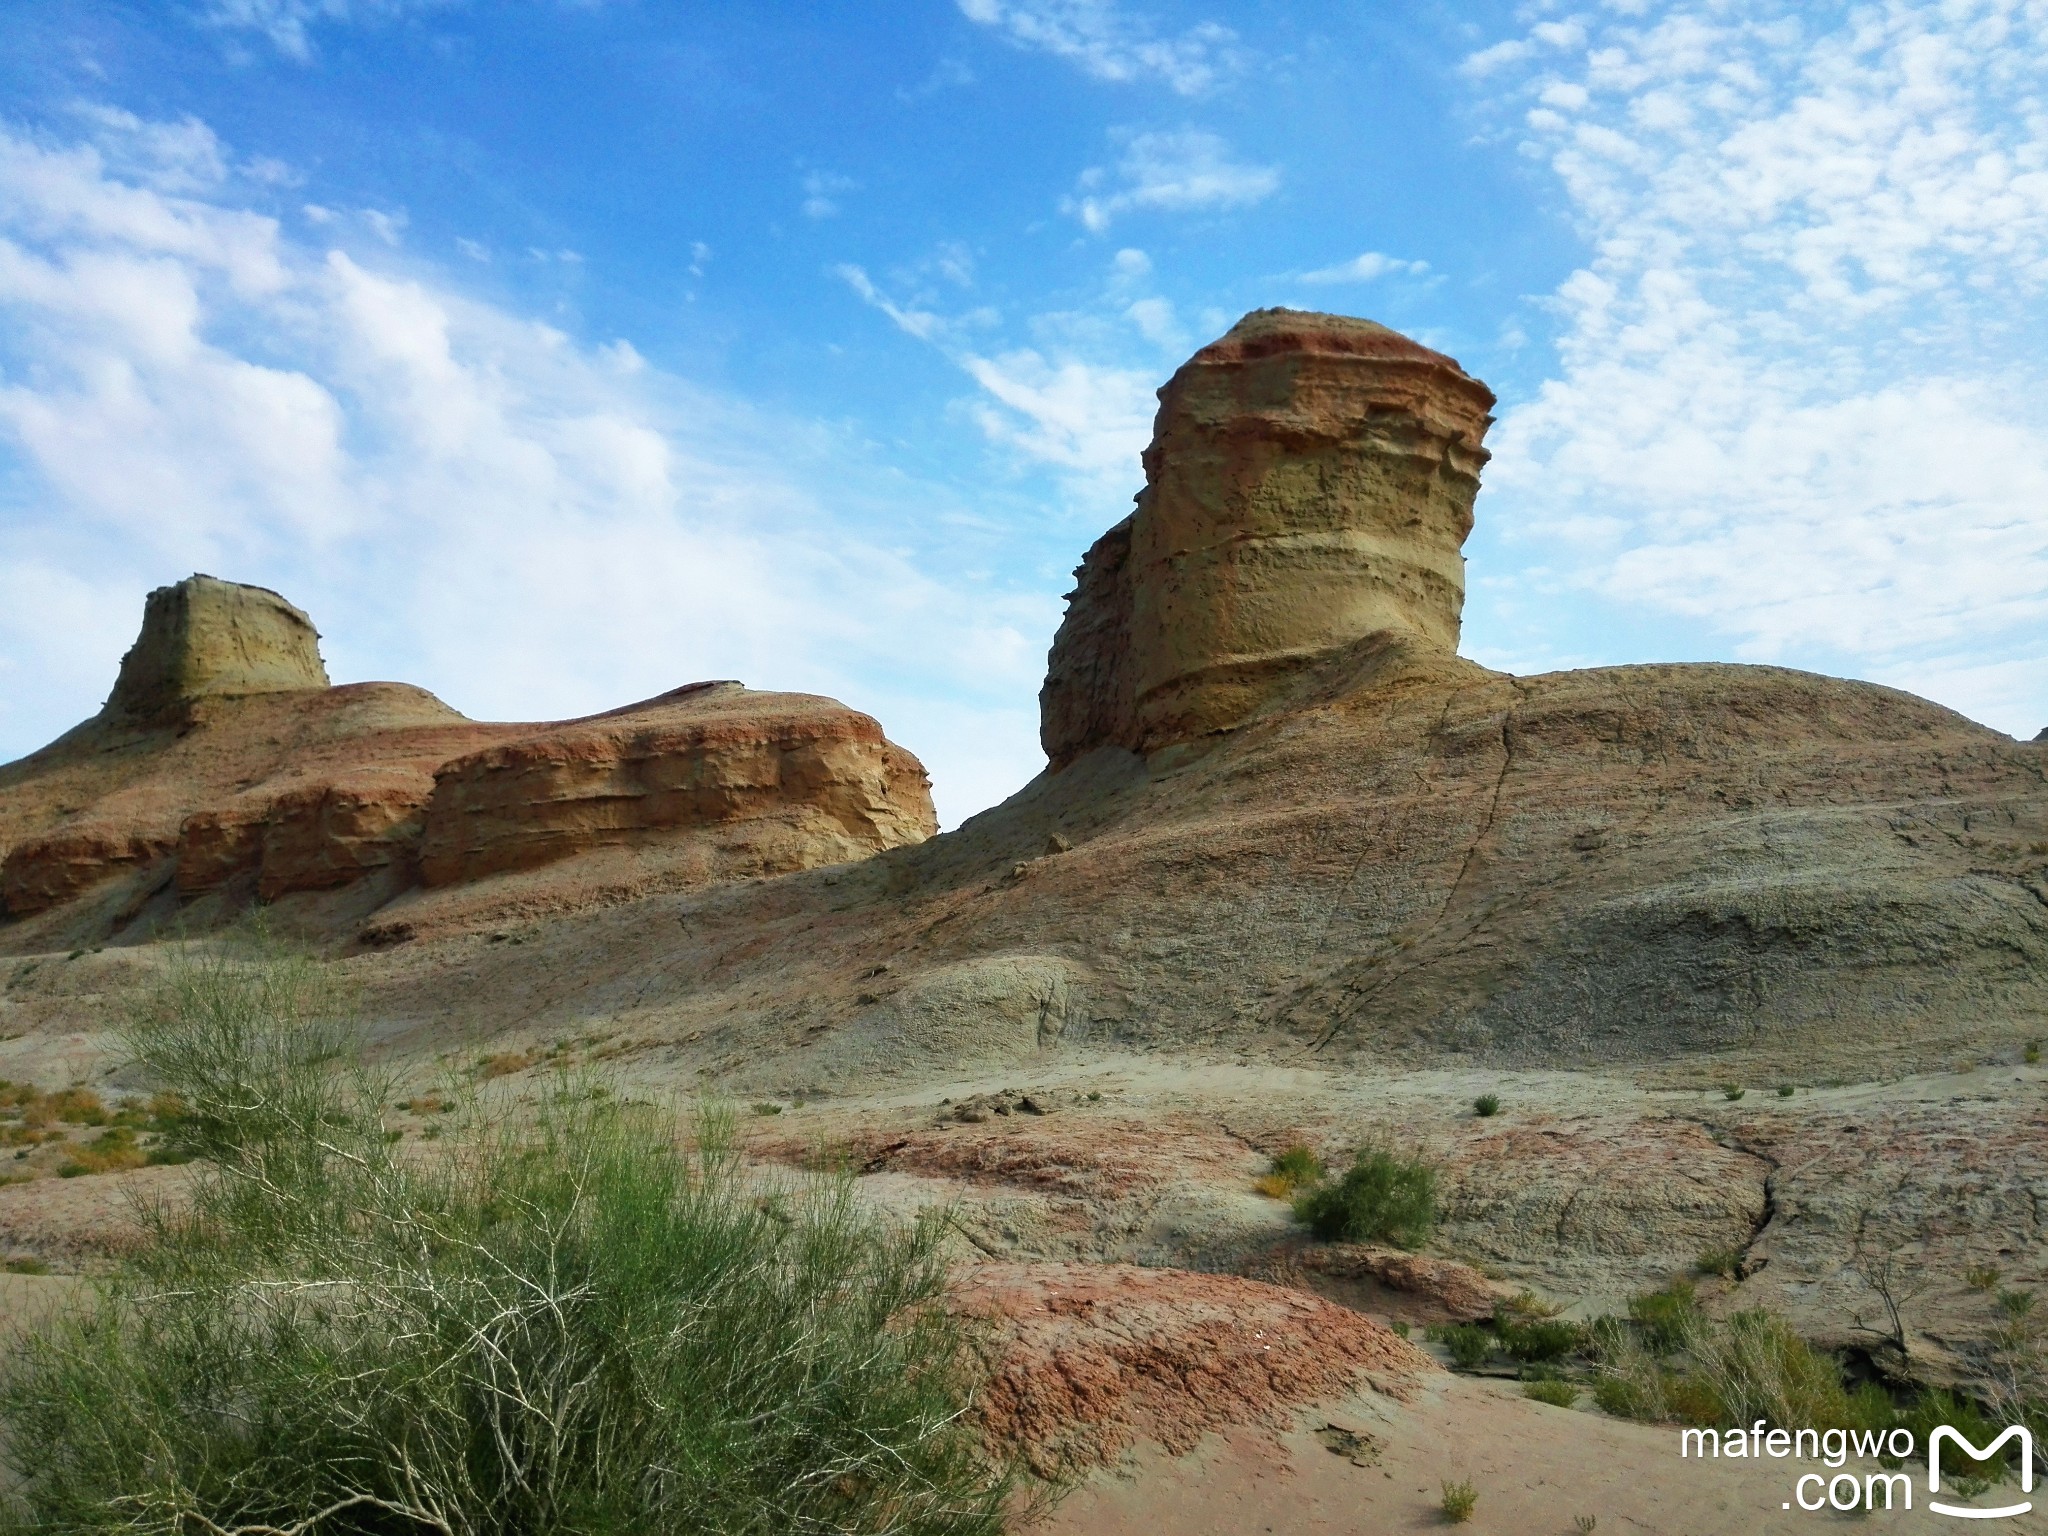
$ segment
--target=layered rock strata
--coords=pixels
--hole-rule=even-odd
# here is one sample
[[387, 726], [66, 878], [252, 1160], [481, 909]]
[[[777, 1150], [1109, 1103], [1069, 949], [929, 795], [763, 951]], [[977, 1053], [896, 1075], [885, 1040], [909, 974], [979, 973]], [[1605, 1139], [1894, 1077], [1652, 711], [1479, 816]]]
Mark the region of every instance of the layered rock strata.
[[1370, 321], [1276, 309], [1255, 312], [1184, 365], [1164, 387], [1135, 512], [1089, 550], [1051, 655], [1042, 701], [1042, 743], [1055, 769], [1098, 744], [1147, 750], [1235, 726], [1252, 714], [1288, 676], [1319, 657], [1375, 634], [1401, 634], [1453, 652], [1458, 638], [1464, 586], [1462, 544], [1470, 529], [1494, 395], [1447, 358]]
[[937, 830], [926, 774], [913, 756], [886, 740], [877, 722], [823, 697], [752, 693], [735, 682], [694, 684], [628, 709], [555, 727], [457, 759], [441, 767], [426, 814], [421, 866], [428, 885], [440, 885], [541, 864], [595, 847], [634, 847], [672, 835], [675, 829], [795, 818], [843, 858], [923, 840]]
[[605, 849], [687, 847], [691, 879], [716, 880], [850, 860], [929, 836], [936, 829], [927, 780], [915, 758], [886, 739], [875, 721], [823, 697], [754, 693], [735, 683], [697, 684], [603, 716], [551, 725], [477, 724], [415, 687], [378, 683], [328, 687], [310, 621], [275, 593], [198, 576], [149, 595], [142, 632], [102, 713], [27, 760], [0, 768], [0, 911], [17, 919], [59, 908], [126, 877], [143, 897], [167, 890], [183, 901], [223, 895], [228, 904], [345, 888], [378, 876], [385, 899], [423, 879], [444, 885]]

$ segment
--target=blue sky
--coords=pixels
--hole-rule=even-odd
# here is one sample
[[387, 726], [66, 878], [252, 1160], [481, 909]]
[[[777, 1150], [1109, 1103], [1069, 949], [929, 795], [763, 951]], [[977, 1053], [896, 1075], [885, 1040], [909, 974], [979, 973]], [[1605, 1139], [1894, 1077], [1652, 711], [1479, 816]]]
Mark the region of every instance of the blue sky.
[[1881, 679], [2026, 736], [2048, 723], [2048, 11], [2027, 0], [1800, 6], [1777, 0], [1607, 0], [1607, 4], [1181, 4], [1140, 0], [911, 0], [885, 7], [590, 0], [13, 0], [0, 39], [0, 759], [26, 752], [98, 707], [150, 588], [198, 569], [277, 587], [315, 615], [335, 678], [412, 680], [476, 717], [550, 718], [598, 710], [704, 676], [830, 693], [870, 711], [929, 764], [949, 824], [1037, 772], [1035, 692], [1070, 570], [1089, 541], [1128, 508], [1157, 385], [1246, 309], [1275, 302], [1372, 316], [1451, 352], [1502, 396], [1470, 559], [1466, 653], [1517, 672], [1645, 659], [1759, 660]]

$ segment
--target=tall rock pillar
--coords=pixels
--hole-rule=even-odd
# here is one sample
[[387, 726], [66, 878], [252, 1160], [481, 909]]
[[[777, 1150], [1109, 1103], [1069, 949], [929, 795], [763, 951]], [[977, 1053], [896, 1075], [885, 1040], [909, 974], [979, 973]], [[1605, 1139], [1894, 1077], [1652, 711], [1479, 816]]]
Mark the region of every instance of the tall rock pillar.
[[1043, 743], [1055, 767], [1106, 741], [1143, 751], [1238, 725], [1293, 672], [1324, 654], [1372, 634], [1394, 630], [1454, 651], [1464, 594], [1462, 543], [1470, 530], [1493, 394], [1450, 359], [1370, 321], [1273, 308], [1254, 312], [1183, 365], [1163, 389], [1136, 511], [1088, 552], [1053, 652], [1041, 700]]

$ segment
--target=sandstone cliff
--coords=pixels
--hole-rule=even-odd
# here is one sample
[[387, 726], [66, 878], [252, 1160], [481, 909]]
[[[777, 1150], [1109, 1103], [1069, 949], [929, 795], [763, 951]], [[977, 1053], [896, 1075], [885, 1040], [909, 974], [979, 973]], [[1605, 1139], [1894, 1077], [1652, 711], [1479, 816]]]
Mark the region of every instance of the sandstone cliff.
[[[1318, 1061], [1657, 1063], [1731, 1055], [1934, 1060], [1960, 1039], [2048, 1032], [2048, 756], [1923, 700], [1869, 685], [1756, 666], [1634, 666], [1514, 679], [1456, 656], [1463, 563], [1491, 395], [1449, 360], [1364, 321], [1264, 310], [1200, 353], [1166, 386], [1136, 511], [1089, 549], [1051, 656], [1041, 709], [1049, 772], [967, 826], [850, 871], [692, 897], [655, 958], [632, 905], [561, 918], [463, 981], [532, 995], [542, 1015], [615, 1007], [656, 1037], [688, 1039], [695, 1069], [824, 1081], [1031, 1058], [1089, 1042], [1224, 1047]], [[511, 801], [614, 775], [616, 748], [562, 745], [563, 759], [512, 764], [499, 746], [445, 778], [487, 826], [496, 773]], [[388, 1006], [420, 1019], [467, 1005], [439, 984], [432, 942], [389, 961]], [[408, 931], [430, 941], [474, 923], [461, 908], [409, 898]]]

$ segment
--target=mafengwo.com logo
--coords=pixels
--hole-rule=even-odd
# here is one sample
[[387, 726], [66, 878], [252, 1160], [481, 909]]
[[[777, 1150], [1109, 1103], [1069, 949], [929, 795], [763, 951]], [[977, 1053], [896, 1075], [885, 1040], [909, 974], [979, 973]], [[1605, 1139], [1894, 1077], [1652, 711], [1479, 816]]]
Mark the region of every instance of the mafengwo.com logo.
[[[1900, 1465], [1915, 1455], [1916, 1437], [1910, 1430], [1873, 1431], [1768, 1429], [1760, 1419], [1748, 1430], [1687, 1429], [1680, 1432], [1681, 1456], [1720, 1459], [1769, 1458], [1818, 1461], [1832, 1472], [1803, 1472], [1795, 1481], [1791, 1496], [1781, 1508], [1839, 1512], [1913, 1509], [1913, 1476], [1900, 1469], [1857, 1473], [1845, 1469], [1851, 1457]], [[1930, 1434], [1927, 1447], [1927, 1509], [1933, 1513], [1967, 1520], [1999, 1520], [2027, 1514], [2034, 1508], [2029, 1498], [1992, 1505], [1944, 1503], [1940, 1457], [1946, 1445], [1976, 1463], [1990, 1463], [2016, 1441], [2019, 1492], [2032, 1494], [2035, 1449], [2029, 1428], [2012, 1424], [1985, 1446], [1978, 1446], [1950, 1425], [1939, 1425]]]

